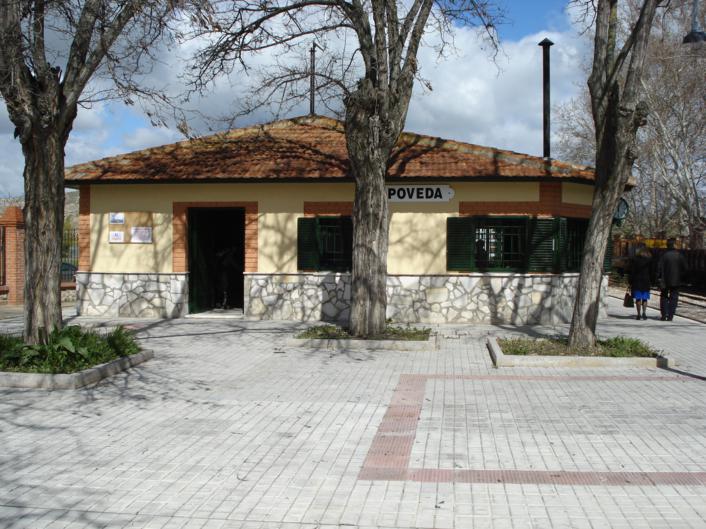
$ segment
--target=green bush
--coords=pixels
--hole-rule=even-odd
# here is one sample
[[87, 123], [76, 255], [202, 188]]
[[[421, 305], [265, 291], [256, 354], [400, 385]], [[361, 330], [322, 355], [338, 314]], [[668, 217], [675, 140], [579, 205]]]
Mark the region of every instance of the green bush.
[[596, 348], [586, 350], [582, 349], [573, 349], [568, 346], [568, 339], [560, 337], [541, 339], [517, 338], [509, 339], [497, 339], [504, 354], [511, 355], [582, 356], [634, 357], [656, 357], [660, 354], [638, 339], [623, 337], [617, 337], [606, 340], [599, 340]]
[[92, 331], [85, 331], [77, 326], [69, 326], [59, 330], [55, 329], [49, 335], [46, 344], [34, 345], [25, 345], [20, 338], [0, 335], [0, 370], [7, 371], [45, 373], [72, 373], [139, 352], [139, 348], [134, 339], [124, 328], [120, 327], [105, 335]]
[[[378, 336], [372, 336], [368, 339], [387, 340], [424, 341], [429, 338], [430, 332], [430, 328], [400, 327], [387, 325], [383, 334]], [[341, 327], [333, 325], [322, 325], [320, 326], [312, 327], [296, 335], [296, 338], [305, 339], [354, 339], [347, 330]]]

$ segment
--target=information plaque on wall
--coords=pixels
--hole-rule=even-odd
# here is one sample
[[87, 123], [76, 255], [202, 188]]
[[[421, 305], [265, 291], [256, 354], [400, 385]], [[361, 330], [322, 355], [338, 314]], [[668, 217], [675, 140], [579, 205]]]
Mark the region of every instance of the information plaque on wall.
[[109, 242], [112, 243], [124, 243], [124, 232], [122, 231], [110, 231], [109, 234]]
[[133, 243], [144, 244], [148, 244], [152, 243], [152, 227], [140, 226], [138, 227], [131, 227], [131, 233], [130, 242]]
[[115, 244], [153, 244], [153, 214], [150, 212], [138, 212], [110, 212], [108, 216], [109, 228], [109, 242]]
[[123, 212], [110, 212], [109, 215], [109, 224], [113, 225], [120, 224], [125, 224], [125, 213]]

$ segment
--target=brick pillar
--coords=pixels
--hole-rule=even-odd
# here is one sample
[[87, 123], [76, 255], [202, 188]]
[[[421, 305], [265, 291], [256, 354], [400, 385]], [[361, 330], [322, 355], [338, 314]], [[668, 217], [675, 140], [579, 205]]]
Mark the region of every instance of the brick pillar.
[[79, 254], [78, 267], [78, 271], [83, 272], [87, 272], [91, 270], [90, 239], [90, 209], [91, 197], [90, 186], [84, 185], [79, 188], [80, 193], [79, 198], [79, 215], [78, 238]]
[[5, 227], [5, 253], [6, 275], [6, 285], [8, 289], [8, 304], [22, 304], [24, 300], [24, 246], [25, 236], [24, 221], [22, 209], [16, 206], [9, 206], [5, 211], [2, 217], [0, 217], [0, 225]]

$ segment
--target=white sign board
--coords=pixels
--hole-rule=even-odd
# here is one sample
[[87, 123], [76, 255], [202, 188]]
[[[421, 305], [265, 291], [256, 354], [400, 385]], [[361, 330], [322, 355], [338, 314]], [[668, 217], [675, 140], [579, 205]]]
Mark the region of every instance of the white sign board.
[[449, 185], [386, 185], [387, 197], [390, 202], [448, 202], [454, 195], [454, 191]]
[[110, 231], [109, 234], [109, 242], [112, 243], [124, 243], [124, 232], [122, 231]]
[[138, 243], [147, 244], [152, 243], [152, 227], [131, 227], [131, 243]]
[[123, 212], [110, 212], [109, 217], [109, 223], [112, 224], [124, 224], [125, 222], [125, 213]]

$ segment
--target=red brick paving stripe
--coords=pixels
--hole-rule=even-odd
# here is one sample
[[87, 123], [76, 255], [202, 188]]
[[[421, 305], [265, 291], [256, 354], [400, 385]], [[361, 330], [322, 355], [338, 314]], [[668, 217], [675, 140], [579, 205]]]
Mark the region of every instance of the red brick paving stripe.
[[684, 381], [692, 379], [680, 375], [672, 376], [615, 376], [609, 375], [563, 376], [509, 375], [429, 375], [405, 374], [400, 376], [400, 380], [372, 443], [358, 477], [361, 480], [405, 481], [443, 483], [491, 483], [624, 486], [633, 485], [643, 486], [668, 485], [700, 486], [706, 484], [706, 472], [595, 472], [519, 470], [462, 470], [440, 469], [408, 469], [409, 461], [422, 408], [427, 380], [536, 381]]

